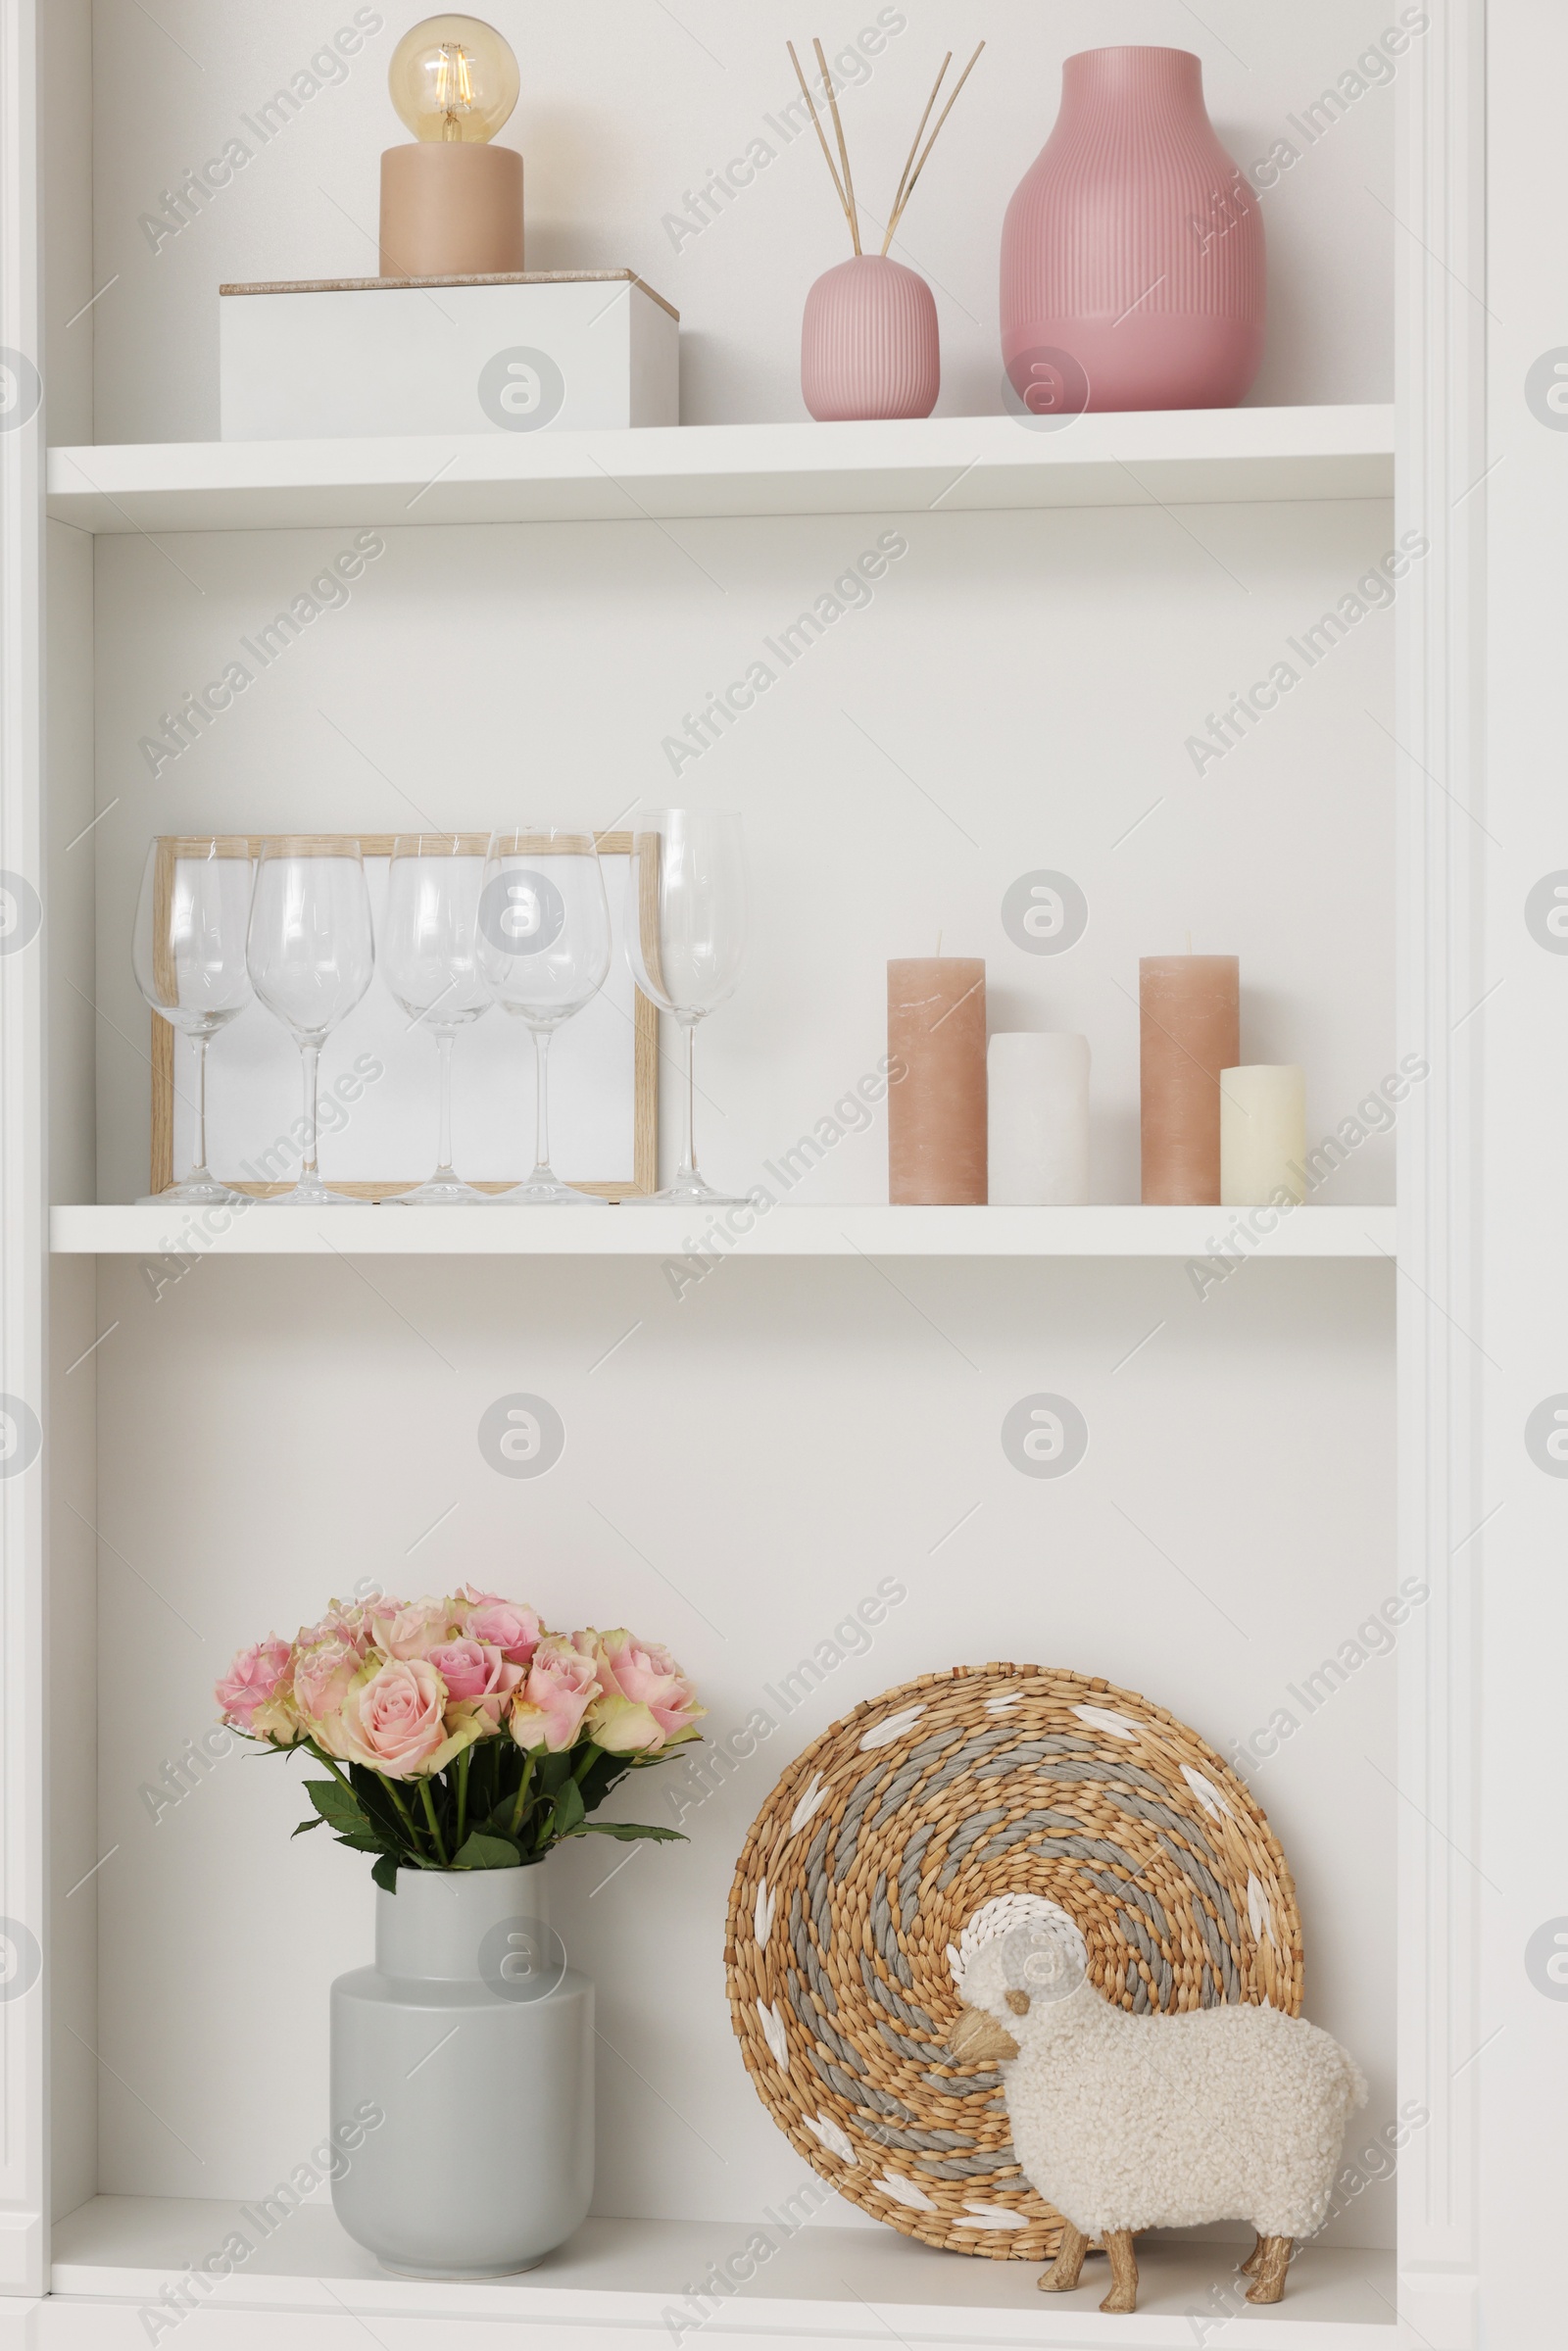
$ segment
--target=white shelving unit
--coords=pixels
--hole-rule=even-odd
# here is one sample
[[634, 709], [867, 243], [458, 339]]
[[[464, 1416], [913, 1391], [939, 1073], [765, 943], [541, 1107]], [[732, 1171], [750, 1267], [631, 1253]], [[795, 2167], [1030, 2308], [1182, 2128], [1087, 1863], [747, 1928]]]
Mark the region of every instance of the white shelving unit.
[[[839, 232], [807, 141], [751, 194], [677, 241], [675, 193], [789, 98], [773, 29], [693, 1], [585, 0], [568, 24], [496, 0], [523, 74], [538, 260], [634, 264], [681, 306], [688, 361], [678, 431], [341, 443], [223, 444], [215, 434], [215, 287], [364, 266], [355, 216], [393, 133], [382, 87], [389, 39], [210, 207], [150, 250], [139, 216], [183, 165], [286, 82], [323, 28], [290, 0], [242, 39], [183, 1], [0, 0], [0, 352], [40, 355], [41, 425], [0, 419], [0, 869], [38, 895], [38, 943], [0, 940], [0, 1384], [39, 1424], [37, 1457], [1, 1470], [4, 1912], [37, 1945], [49, 2001], [0, 1991], [0, 2335], [33, 2351], [128, 2351], [186, 2268], [287, 2176], [326, 2121], [326, 1984], [368, 1947], [369, 1892], [355, 1860], [290, 1844], [289, 1770], [227, 1765], [161, 1821], [138, 1793], [204, 1727], [228, 1651], [356, 1581], [515, 1587], [555, 1621], [627, 1622], [670, 1640], [719, 1727], [743, 1722], [867, 1590], [895, 1576], [906, 1597], [684, 1822], [692, 1840], [599, 1876], [583, 1846], [551, 1862], [573, 1961], [596, 1982], [598, 2210], [539, 2273], [502, 2285], [384, 2277], [307, 2204], [190, 2321], [222, 2351], [665, 2344], [684, 2296], [804, 2175], [745, 2078], [730, 2033], [720, 1961], [732, 1860], [776, 1773], [860, 1696], [970, 1656], [1040, 1656], [1141, 1689], [1237, 1753], [1396, 1586], [1420, 1583], [1395, 1657], [1365, 1659], [1258, 1767], [1260, 1798], [1298, 1876], [1308, 1955], [1307, 2012], [1351, 2045], [1372, 2082], [1371, 2134], [1415, 2100], [1394, 2180], [1367, 2164], [1325, 2237], [1302, 2252], [1278, 2310], [1219, 2302], [1238, 2248], [1203, 2238], [1141, 2245], [1142, 2302], [1102, 2317], [1099, 2284], [1062, 2306], [1021, 2262], [961, 2261], [839, 2208], [684, 2339], [784, 2345], [1476, 2351], [1546, 2344], [1560, 2298], [1547, 2245], [1566, 2187], [1544, 2083], [1561, 2055], [1518, 1949], [1552, 1910], [1550, 1768], [1560, 1627], [1539, 1562], [1561, 1548], [1519, 1438], [1530, 1406], [1568, 1378], [1528, 1334], [1561, 1249], [1554, 1199], [1526, 1198], [1483, 1273], [1481, 1164], [1503, 1135], [1518, 1170], [1556, 1164], [1520, 1104], [1538, 1103], [1555, 1030], [1484, 1096], [1482, 1045], [1521, 905], [1562, 859], [1556, 802], [1484, 819], [1497, 722], [1513, 776], [1544, 777], [1528, 727], [1556, 671], [1521, 602], [1554, 612], [1542, 467], [1567, 450], [1519, 396], [1560, 331], [1549, 289], [1511, 282], [1490, 309], [1484, 156], [1488, 37], [1529, 135], [1491, 146], [1519, 278], [1561, 276], [1535, 176], [1568, 69], [1568, 29], [1539, 1], [1448, 0], [1266, 196], [1274, 310], [1258, 405], [1221, 414], [1089, 416], [1040, 431], [999, 407], [995, 232], [1051, 119], [1059, 57], [1115, 38], [1201, 46], [1215, 118], [1239, 157], [1266, 153], [1398, 12], [1346, 0], [1274, 22], [1098, 0], [999, 27], [960, 0], [943, 40], [991, 36], [989, 113], [955, 113], [946, 159], [963, 197], [924, 220], [951, 412], [920, 423], [812, 426], [796, 415], [799, 301]], [[130, 907], [148, 835], [512, 821], [521, 795], [591, 787], [595, 822], [666, 801], [744, 808], [757, 884], [746, 985], [703, 1033], [709, 1171], [742, 1189], [884, 1051], [881, 963], [943, 935], [993, 961], [993, 1023], [1093, 1032], [1098, 1193], [1136, 1193], [1136, 956], [1193, 943], [1244, 955], [1244, 1051], [1308, 1068], [1313, 1135], [1341, 1133], [1400, 1054], [1420, 1053], [1394, 1138], [1379, 1116], [1313, 1204], [1239, 1249], [1250, 1272], [1205, 1298], [1187, 1268], [1235, 1246], [1233, 1211], [891, 1209], [883, 1131], [839, 1136], [792, 1200], [733, 1238], [682, 1214], [256, 1208], [219, 1230], [127, 1202], [146, 1185], [147, 1016], [127, 971]], [[386, 534], [384, 554], [220, 724], [150, 761], [149, 736], [338, 553], [337, 532]], [[778, 684], [671, 779], [670, 739], [890, 523], [907, 544]], [[1058, 1390], [1086, 1406], [1094, 1442], [1059, 1481], [1019, 1476], [998, 1442], [1007, 1410]], [[1070, 956], [1035, 959], [1004, 928], [1004, 894], [1036, 868], [1071, 870], [1093, 920]], [[475, 1433], [513, 1392], [552, 1399], [571, 1441], [537, 1480], [496, 1476]], [[910, 35], [850, 95], [892, 184]], [[673, 1297], [678, 1258], [790, 1260]], [[1283, 662], [1300, 673], [1254, 731], [1222, 714]], [[1487, 573], [1488, 500], [1516, 501], [1502, 584]], [[540, 99], [601, 60], [596, 114]], [[1375, 571], [1400, 532], [1421, 535], [1396, 592]], [[1506, 722], [1487, 718], [1485, 646], [1506, 683]], [[1489, 1811], [1478, 1769], [1484, 1721], [1496, 1771]]]
[[[540, 2330], [592, 2329], [595, 2343], [668, 2342], [689, 2286], [735, 2246], [734, 2230], [708, 2226], [591, 2220], [564, 2253], [533, 2275], [457, 2288], [390, 2279], [340, 2229], [329, 2209], [297, 2211], [239, 2275], [215, 2285], [205, 2326], [351, 2317], [372, 2335], [389, 2324], [422, 2319], [430, 2328], [466, 2320]], [[1107, 2286], [1104, 2263], [1090, 2261], [1083, 2289], [1068, 2301], [1042, 2301], [1030, 2265], [955, 2259], [889, 2232], [859, 2229], [798, 2234], [701, 2332], [779, 2344], [860, 2344], [868, 2340], [995, 2346], [997, 2351], [1071, 2351], [1109, 2332], [1094, 2307]], [[239, 2204], [115, 2197], [97, 2199], [72, 2215], [57, 2232], [53, 2291], [79, 2301], [156, 2307], [165, 2282], [245, 2222]], [[1389, 2351], [1396, 2281], [1394, 2258], [1308, 2248], [1293, 2267], [1290, 2296], [1275, 2312], [1231, 2309], [1224, 2315], [1226, 2351], [1260, 2351], [1284, 2338], [1294, 2351]], [[1195, 2315], [1210, 2310], [1218, 2249], [1176, 2242], [1141, 2245], [1137, 2343], [1151, 2351], [1192, 2351]]]
[[1226, 1210], [1116, 1206], [1050, 1209], [780, 1206], [743, 1231], [712, 1238], [713, 1225], [681, 1209], [633, 1206], [566, 1217], [479, 1207], [452, 1209], [356, 1205], [318, 1215], [263, 1205], [240, 1210], [227, 1230], [214, 1232], [157, 1205], [56, 1207], [51, 1214], [51, 1249], [65, 1255], [152, 1255], [168, 1251], [221, 1255], [308, 1256], [324, 1255], [663, 1258], [697, 1248], [728, 1257], [1068, 1258], [1207, 1258], [1221, 1248], [1237, 1260], [1396, 1258], [1396, 1212], [1391, 1208], [1310, 1207], [1283, 1218], [1272, 1232], [1235, 1240], [1233, 1218]]
[[182, 444], [51, 449], [48, 466], [49, 516], [91, 533], [164, 532], [888, 514], [897, 512], [994, 513], [1051, 509], [1387, 498], [1393, 491], [1394, 410], [1377, 405], [1085, 416], [1056, 430], [1003, 416], [940, 417], [911, 422], [740, 425], [442, 439]]

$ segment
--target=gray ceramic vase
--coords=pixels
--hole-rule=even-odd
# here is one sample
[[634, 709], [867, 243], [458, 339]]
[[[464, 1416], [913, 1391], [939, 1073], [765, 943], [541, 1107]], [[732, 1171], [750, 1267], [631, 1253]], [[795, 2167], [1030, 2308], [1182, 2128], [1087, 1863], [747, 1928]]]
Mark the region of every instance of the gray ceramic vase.
[[375, 1964], [337, 1979], [331, 1991], [331, 2118], [359, 2134], [368, 2103], [385, 2117], [367, 2131], [331, 2192], [344, 2229], [394, 2274], [438, 2278], [498, 2277], [529, 2269], [575, 2231], [588, 2214], [593, 2182], [593, 1986], [565, 1965], [563, 1947], [542, 1921], [541, 1868], [459, 1873], [399, 1871], [396, 1895], [376, 1890]]

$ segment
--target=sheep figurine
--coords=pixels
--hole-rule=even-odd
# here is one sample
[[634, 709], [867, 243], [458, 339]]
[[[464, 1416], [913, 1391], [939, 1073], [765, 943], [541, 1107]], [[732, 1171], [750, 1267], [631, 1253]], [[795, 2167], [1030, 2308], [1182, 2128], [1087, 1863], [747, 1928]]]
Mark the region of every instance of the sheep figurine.
[[1136, 2231], [1247, 2220], [1256, 2231], [1248, 2300], [1257, 2305], [1280, 2301], [1295, 2239], [1312, 2235], [1326, 2217], [1347, 2117], [1368, 2094], [1358, 2067], [1328, 2033], [1269, 2007], [1233, 2005], [1174, 2014], [1133, 2015], [1105, 2000], [1088, 1977], [1086, 1945], [1067, 1912], [1040, 1897], [1027, 1898], [1028, 1916], [964, 1956], [958, 1985], [962, 2008], [948, 2044], [959, 2063], [998, 2063], [1018, 2161], [1027, 2181], [1062, 2215], [1066, 2225], [1055, 2262], [1038, 2280], [1044, 2292], [1076, 2289], [1091, 2237], [1102, 2238], [1113, 2279], [1102, 2311], [1126, 2314], [1137, 2307]]

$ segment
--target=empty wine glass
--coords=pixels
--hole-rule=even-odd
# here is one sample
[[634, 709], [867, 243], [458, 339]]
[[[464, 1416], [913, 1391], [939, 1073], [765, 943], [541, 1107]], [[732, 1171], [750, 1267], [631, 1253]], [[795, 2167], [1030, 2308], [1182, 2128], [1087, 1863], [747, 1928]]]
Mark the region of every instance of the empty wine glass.
[[430, 1180], [387, 1204], [413, 1205], [488, 1204], [488, 1196], [459, 1179], [452, 1164], [451, 1115], [453, 1045], [458, 1032], [488, 1012], [494, 1004], [477, 966], [478, 914], [489, 840], [487, 834], [397, 836], [393, 847], [379, 957], [382, 974], [398, 1005], [436, 1040], [439, 1053], [439, 1163]]
[[536, 1162], [529, 1180], [498, 1196], [500, 1205], [602, 1206], [606, 1203], [558, 1180], [551, 1166], [548, 1116], [548, 1054], [553, 1033], [587, 1004], [603, 986], [611, 959], [610, 916], [596, 841], [591, 833], [539, 825], [499, 832], [491, 836], [479, 911], [478, 963], [493, 999], [528, 1025], [534, 1041], [536, 1075]]
[[251, 912], [247, 960], [257, 998], [292, 1032], [302, 1055], [306, 1135], [304, 1160], [296, 1185], [268, 1204], [321, 1207], [352, 1202], [321, 1185], [318, 1163], [318, 1081], [320, 1051], [325, 1039], [363, 999], [373, 975], [374, 950], [370, 911], [359, 843], [318, 836], [273, 838], [263, 842]]
[[206, 1053], [211, 1039], [244, 1009], [253, 994], [246, 966], [246, 938], [254, 873], [249, 842], [243, 838], [155, 838], [147, 855], [133, 934], [133, 968], [143, 998], [177, 1033], [191, 1038], [197, 1053], [192, 1169], [187, 1177], [150, 1198], [160, 1203], [229, 1204], [245, 1199], [213, 1177], [206, 1163]]
[[694, 1037], [697, 1024], [733, 993], [743, 959], [747, 925], [747, 884], [740, 816], [672, 811], [642, 817], [634, 830], [627, 899], [626, 943], [632, 973], [643, 993], [681, 1026], [686, 1040], [682, 1158], [672, 1184], [649, 1199], [649, 1204], [735, 1205], [738, 1196], [719, 1193], [708, 1185], [698, 1170], [694, 1135]]

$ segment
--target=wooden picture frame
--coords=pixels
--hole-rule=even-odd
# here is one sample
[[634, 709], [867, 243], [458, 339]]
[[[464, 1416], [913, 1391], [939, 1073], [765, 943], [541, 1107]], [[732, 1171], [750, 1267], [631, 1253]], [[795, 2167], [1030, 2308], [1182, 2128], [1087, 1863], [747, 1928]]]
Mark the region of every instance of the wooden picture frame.
[[[574, 1180], [573, 1188], [612, 1202], [649, 1195], [658, 1189], [660, 1040], [658, 1008], [633, 983], [633, 1031], [632, 1179]], [[152, 1012], [150, 1187], [155, 1195], [174, 1184], [175, 1029], [157, 1011]], [[416, 1188], [422, 1176], [331, 1181], [328, 1189], [372, 1205]], [[205, 845], [203, 837], [161, 836], [155, 886], [161, 902], [167, 901], [177, 857], [194, 854]], [[323, 834], [307, 837], [318, 847], [355, 840], [365, 859], [391, 858], [395, 834]], [[254, 1199], [266, 1199], [290, 1191], [293, 1183], [240, 1181], [222, 1178], [231, 1189]], [[596, 836], [600, 856], [630, 856], [634, 836], [628, 831]], [[474, 1179], [474, 1189], [496, 1196], [524, 1179], [520, 1175], [497, 1180]], [[234, 835], [252, 859], [258, 858], [266, 841], [275, 835]]]

